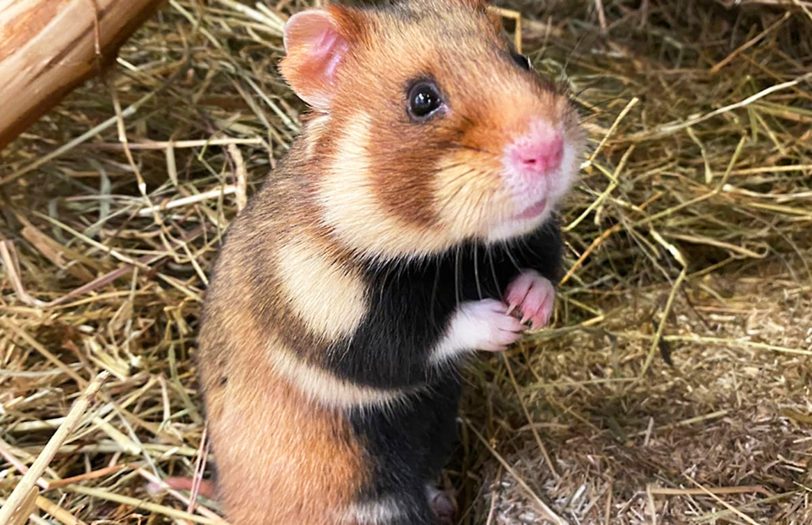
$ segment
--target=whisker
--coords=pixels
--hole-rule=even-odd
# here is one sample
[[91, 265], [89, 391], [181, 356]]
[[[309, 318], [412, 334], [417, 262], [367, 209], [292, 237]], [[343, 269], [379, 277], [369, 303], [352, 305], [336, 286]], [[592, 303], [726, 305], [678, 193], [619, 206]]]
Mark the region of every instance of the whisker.
[[473, 245], [473, 254], [474, 276], [475, 282], [477, 290], [478, 297], [480, 300], [484, 298], [480, 282], [479, 275], [478, 260], [477, 245], [475, 242]]
[[505, 242], [504, 245], [505, 253], [509, 259], [510, 259], [512, 264], [513, 264], [517, 271], [521, 272], [522, 270], [521, 266], [519, 264], [511, 252], [511, 247], [510, 243]]
[[494, 157], [501, 157], [497, 153], [485, 148], [473, 146], [469, 144], [465, 144], [460, 142], [449, 141], [444, 144], [446, 144], [457, 149], [462, 149], [493, 156]]
[[438, 264], [435, 265], [435, 276], [432, 288], [430, 299], [430, 306], [429, 317], [432, 321], [432, 323], [436, 324], [436, 320], [434, 316], [434, 309], [436, 296], [439, 284], [440, 276], [440, 270], [442, 266], [442, 262], [438, 260]]
[[567, 54], [562, 70], [562, 74], [566, 79], [567, 75], [567, 70], [571, 59], [585, 39], [586, 39], [587, 33], [582, 33], [579, 37], [575, 45]]
[[460, 273], [459, 269], [460, 257], [460, 248], [458, 245], [455, 251], [454, 274], [455, 274], [454, 278], [455, 292], [456, 306], [459, 307], [460, 303]]

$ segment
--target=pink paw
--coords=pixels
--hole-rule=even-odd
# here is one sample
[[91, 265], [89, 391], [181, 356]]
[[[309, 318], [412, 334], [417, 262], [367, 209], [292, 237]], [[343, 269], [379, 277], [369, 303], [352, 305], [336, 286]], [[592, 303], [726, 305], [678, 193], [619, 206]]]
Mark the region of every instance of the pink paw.
[[537, 272], [532, 270], [524, 270], [518, 277], [511, 282], [507, 289], [506, 300], [509, 306], [509, 313], [518, 310], [521, 314], [521, 322], [525, 323], [530, 320], [532, 328], [540, 328], [548, 324], [552, 315], [555, 296], [555, 289], [552, 283]]
[[515, 318], [507, 313], [507, 306], [500, 301], [492, 299], [487, 299], [479, 301], [464, 303], [460, 306], [459, 315], [461, 322], [458, 333], [467, 339], [466, 346], [480, 350], [495, 351], [502, 351], [521, 337], [525, 327]]

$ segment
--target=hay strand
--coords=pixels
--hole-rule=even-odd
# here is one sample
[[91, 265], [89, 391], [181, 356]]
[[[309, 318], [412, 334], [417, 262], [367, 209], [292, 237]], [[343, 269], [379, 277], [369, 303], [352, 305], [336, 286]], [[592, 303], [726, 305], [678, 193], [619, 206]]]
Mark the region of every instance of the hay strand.
[[[679, 523], [812, 523], [810, 463], [812, 452], [812, 266], [812, 4], [800, 0], [551, 2], [500, 3], [513, 20], [519, 12], [522, 49], [537, 69], [573, 95], [589, 137], [580, 179], [560, 211], [567, 249], [553, 326], [532, 333], [504, 356], [478, 358], [466, 372], [460, 443], [443, 478], [460, 495], [460, 525], [532, 525], [558, 522], [625, 525]], [[289, 15], [311, 5], [302, 1], [172, 0], [126, 44], [107, 79], [83, 86], [0, 154], [0, 495], [7, 500], [93, 377], [108, 370], [102, 401], [55, 454], [35, 483], [41, 492], [30, 517], [33, 522], [136, 523], [151, 520], [218, 522], [217, 502], [164, 486], [168, 476], [210, 480], [216, 460], [207, 453], [194, 357], [201, 302], [213, 262], [229, 222], [289, 149], [306, 109], [284, 84], [276, 66], [284, 50], [280, 30]]]

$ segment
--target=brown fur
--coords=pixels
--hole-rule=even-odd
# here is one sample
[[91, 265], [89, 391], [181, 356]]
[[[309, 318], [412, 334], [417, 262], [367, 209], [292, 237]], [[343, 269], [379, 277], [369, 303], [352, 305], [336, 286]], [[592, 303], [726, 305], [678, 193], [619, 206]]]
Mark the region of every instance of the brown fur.
[[[280, 68], [295, 90], [316, 101], [317, 111], [275, 174], [273, 184], [262, 189], [231, 228], [208, 294], [200, 343], [201, 376], [219, 473], [218, 486], [228, 518], [236, 525], [354, 524], [348, 514], [361, 512], [353, 498], [370, 474], [362, 443], [356, 442], [342, 409], [401, 402], [410, 392], [363, 387], [344, 381], [319, 367], [325, 345], [352, 334], [365, 311], [368, 294], [359, 269], [371, 259], [381, 262], [415, 258], [449, 249], [465, 239], [487, 236], [489, 225], [517, 212], [501, 179], [501, 152], [506, 142], [529, 129], [528, 114], [541, 115], [575, 133], [575, 121], [563, 97], [551, 93], [512, 63], [507, 46], [478, 0], [451, 0], [438, 8], [433, 0], [415, 0], [408, 11], [363, 11], [332, 7], [328, 11], [352, 46], [329, 90], [312, 78], [314, 67], [298, 49], [292, 49]], [[448, 115], [417, 127], [405, 111], [408, 82], [422, 76], [434, 77], [451, 109]], [[438, 46], [437, 34], [464, 45]], [[472, 75], [471, 64], [483, 64]], [[441, 67], [459, 63], [466, 68]], [[472, 5], [480, 16], [470, 16]]]
[[[216, 463], [222, 467], [217, 480], [219, 494], [233, 524], [288, 524], [299, 523], [328, 524], [339, 523], [337, 517], [353, 504], [352, 498], [366, 474], [362, 461], [362, 452], [337, 409], [315, 403], [305, 393], [289, 384], [274, 367], [271, 356], [291, 352], [252, 312], [251, 293], [243, 284], [251, 281], [246, 276], [247, 268], [231, 264], [227, 257], [218, 276], [230, 288], [214, 288], [201, 335], [201, 357], [210, 365], [201, 367], [201, 380], [206, 396], [211, 436], [216, 446]], [[319, 496], [303, 498], [306, 493]], [[236, 242], [242, 241], [238, 230]], [[229, 334], [239, 334], [238, 340]]]
[[[229, 368], [225, 385], [218, 376], [204, 378], [213, 439], [221, 445], [217, 450], [217, 463], [228, 467], [221, 470], [217, 481], [219, 493], [230, 520], [236, 524], [291, 524], [295, 523], [334, 524], [353, 505], [354, 497], [365, 476], [362, 453], [344, 420], [335, 410], [314, 405], [301, 393], [277, 377], [269, 363], [250, 361]], [[265, 352], [257, 348], [252, 354], [259, 357]]]

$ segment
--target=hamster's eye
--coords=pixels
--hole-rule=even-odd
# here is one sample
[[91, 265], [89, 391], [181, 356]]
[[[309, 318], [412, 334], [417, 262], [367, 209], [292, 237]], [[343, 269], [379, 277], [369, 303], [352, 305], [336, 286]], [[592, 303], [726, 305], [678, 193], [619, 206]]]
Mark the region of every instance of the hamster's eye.
[[523, 69], [528, 70], [528, 71], [532, 69], [532, 64], [529, 58], [526, 56], [516, 52], [511, 52], [511, 56], [516, 63]]
[[440, 108], [443, 103], [439, 90], [433, 82], [424, 80], [416, 83], [409, 89], [408, 96], [408, 111], [413, 118], [419, 121], [426, 120], [435, 112]]

